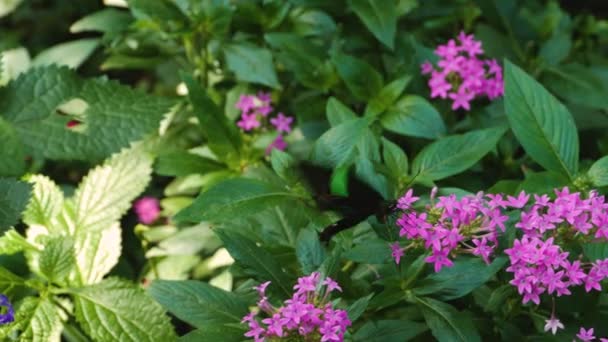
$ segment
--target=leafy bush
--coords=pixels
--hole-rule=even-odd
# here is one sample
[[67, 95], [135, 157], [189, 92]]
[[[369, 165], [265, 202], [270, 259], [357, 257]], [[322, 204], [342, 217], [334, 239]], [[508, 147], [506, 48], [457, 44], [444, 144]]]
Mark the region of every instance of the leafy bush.
[[319, 0], [129, 0], [87, 1], [77, 10], [67, 1], [0, 1], [0, 228], [0, 308], [0, 334], [3, 340], [32, 341], [283, 341], [372, 341], [589, 340], [608, 335], [608, 206], [604, 197], [608, 189], [608, 22], [604, 18], [608, 10], [601, 2], [511, 1]]

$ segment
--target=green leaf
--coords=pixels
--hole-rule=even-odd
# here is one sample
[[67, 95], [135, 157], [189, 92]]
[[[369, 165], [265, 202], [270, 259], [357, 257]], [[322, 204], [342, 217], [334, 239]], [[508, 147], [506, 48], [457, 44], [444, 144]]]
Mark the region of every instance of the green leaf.
[[2, 147], [0, 150], [0, 177], [5, 176], [14, 177], [21, 176], [26, 170], [26, 155], [18, 135], [15, 129], [0, 116], [0, 141], [2, 141]]
[[80, 231], [95, 231], [107, 228], [120, 219], [131, 206], [131, 202], [145, 189], [151, 178], [153, 158], [146, 152], [139, 147], [125, 150], [109, 159], [101, 165], [95, 168], [84, 177], [75, 193], [74, 198], [76, 213], [76, 225]]
[[589, 260], [593, 262], [598, 260], [602, 260], [608, 258], [608, 243], [604, 242], [592, 242], [583, 244], [583, 250], [585, 255]]
[[185, 22], [188, 20], [184, 14], [180, 10], [173, 1], [165, 0], [150, 1], [148, 0], [128, 0], [129, 8], [135, 18], [143, 20], [152, 20], [162, 24], [168, 22]]
[[340, 53], [336, 53], [332, 58], [332, 61], [342, 79], [355, 98], [361, 101], [365, 101], [372, 98], [379, 93], [383, 85], [383, 79], [381, 74], [366, 62], [355, 57]]
[[157, 160], [155, 166], [155, 170], [159, 175], [168, 176], [186, 176], [192, 174], [204, 174], [209, 172], [222, 170], [226, 167], [219, 162], [192, 153], [184, 152], [174, 152], [168, 154], [160, 155]]
[[456, 261], [453, 267], [443, 269], [438, 273], [434, 273], [423, 280], [412, 291], [417, 295], [426, 295], [433, 294], [437, 298], [446, 301], [456, 299], [464, 296], [468, 294], [491, 279], [505, 264], [507, 259], [503, 257], [497, 257], [489, 266], [479, 258], [460, 259]]
[[25, 283], [25, 279], [22, 278], [14, 274], [5, 268], [0, 266], [0, 293], [4, 294], [8, 296], [12, 293], [13, 289], [20, 287], [23, 287]]
[[327, 102], [326, 109], [327, 118], [331, 126], [334, 127], [346, 121], [353, 120], [358, 118], [356, 114], [349, 108], [337, 99], [331, 96]]
[[571, 181], [578, 170], [579, 148], [578, 133], [572, 117], [567, 109], [538, 83], [518, 67], [507, 61], [505, 72], [505, 110], [513, 132], [527, 153], [532, 158], [547, 170], [565, 174]]
[[84, 63], [98, 47], [100, 42], [99, 38], [87, 38], [58, 44], [46, 49], [36, 56], [32, 61], [32, 66], [45, 66], [54, 64], [75, 69]]
[[25, 238], [14, 229], [9, 229], [11, 230], [6, 231], [2, 237], [0, 237], [0, 255], [10, 255], [18, 253], [25, 250], [37, 250], [34, 246], [29, 243]]
[[332, 128], [323, 134], [315, 143], [312, 153], [311, 159], [316, 163], [325, 167], [335, 167], [339, 165], [346, 165], [350, 161], [354, 159], [358, 143], [364, 140], [365, 136], [369, 131], [369, 120], [365, 118], [357, 118], [357, 119], [346, 121]]
[[98, 284], [72, 290], [71, 294], [76, 308], [76, 318], [82, 328], [93, 340], [101, 342], [128, 341], [138, 342], [143, 341], [176, 341], [176, 336], [169, 318], [165, 313], [161, 306], [157, 303], [141, 289], [127, 282], [113, 278], [109, 278]]
[[180, 222], [224, 221], [240, 217], [248, 217], [266, 208], [290, 201], [302, 199], [301, 196], [290, 192], [276, 185], [254, 179], [242, 178], [236, 178], [223, 181], [215, 185], [205, 192], [201, 193], [195, 200], [192, 205], [186, 208], [177, 214], [174, 219]]
[[594, 186], [598, 187], [607, 186], [608, 184], [608, 156], [605, 156], [594, 163], [588, 171], [588, 175]]
[[296, 160], [292, 156], [285, 152], [277, 149], [273, 149], [271, 153], [271, 165], [274, 171], [282, 178], [286, 180], [295, 180], [294, 174], [294, 169], [296, 165]]
[[560, 173], [556, 173], [551, 171], [544, 171], [540, 172], [530, 172], [526, 173], [524, 181], [522, 181], [516, 189], [515, 193], [518, 193], [525, 190], [528, 193], [544, 194], [551, 193], [554, 189], [569, 185], [571, 183], [566, 176]]
[[358, 244], [344, 254], [344, 258], [360, 263], [371, 264], [381, 264], [390, 258], [390, 248], [386, 241], [377, 238], [375, 239], [369, 239], [363, 244]]
[[139, 148], [132, 148], [114, 156], [102, 165], [90, 171], [80, 184], [74, 196], [74, 208], [66, 207], [67, 213], [63, 215], [71, 220], [74, 228], [68, 232], [74, 237], [77, 268], [71, 275], [70, 279], [77, 284], [92, 284], [100, 281], [116, 264], [120, 255], [121, 237], [119, 221], [122, 216], [130, 207], [132, 202], [145, 188], [149, 182], [152, 166], [152, 158]]
[[28, 205], [23, 215], [23, 220], [28, 226], [39, 225], [51, 228], [53, 220], [58, 216], [62, 209], [64, 201], [64, 195], [60, 188], [48, 177], [41, 175], [33, 175], [28, 178], [28, 182], [33, 185], [32, 195]]
[[234, 124], [230, 122], [221, 110], [208, 96], [205, 90], [190, 75], [182, 74], [182, 78], [189, 90], [188, 95], [200, 124], [207, 138], [209, 147], [217, 157], [232, 163], [238, 163], [241, 147], [241, 136]]
[[0, 328], [0, 338], [3, 340], [8, 340], [8, 336], [15, 335], [20, 333], [19, 341], [38, 342], [60, 342], [63, 328], [63, 319], [64, 313], [48, 299], [44, 299], [31, 297], [26, 297], [20, 304], [15, 313], [15, 320], [12, 324], [6, 325]]
[[382, 320], [380, 321], [369, 321], [359, 329], [353, 337], [353, 341], [358, 342], [403, 342], [408, 341], [420, 334], [428, 329], [424, 324], [414, 322], [405, 320]]
[[244, 335], [246, 333], [246, 329], [240, 329], [234, 326], [211, 324], [192, 331], [187, 334], [180, 337], [178, 341], [181, 342], [190, 342], [211, 341], [234, 342], [239, 342], [243, 341]]
[[379, 93], [371, 99], [367, 106], [365, 111], [365, 115], [374, 116], [378, 115], [382, 113], [394, 103], [399, 97], [410, 82], [412, 77], [408, 75], [395, 80], [387, 85], [381, 89]]
[[389, 140], [381, 137], [382, 142], [382, 146], [383, 158], [385, 164], [395, 179], [408, 175], [409, 164], [407, 156], [401, 147], [400, 147]]
[[246, 236], [240, 233], [225, 229], [219, 229], [215, 232], [222, 241], [232, 257], [243, 266], [250, 269], [260, 281], [272, 281], [271, 287], [277, 287], [281, 290], [283, 295], [289, 297], [292, 291], [290, 286], [291, 282], [290, 277], [281, 266], [275, 257]]
[[127, 27], [133, 20], [131, 15], [127, 12], [112, 8], [108, 8], [92, 13], [78, 20], [70, 26], [70, 32], [73, 33], [90, 32], [90, 31], [107, 33], [112, 32], [119, 32]]
[[293, 31], [300, 36], [331, 36], [336, 30], [336, 24], [332, 18], [325, 12], [311, 8], [295, 8], [290, 14], [290, 20], [293, 24]]
[[608, 98], [605, 96], [608, 90], [604, 85], [601, 78], [597, 76], [592, 69], [579, 64], [570, 64], [546, 69], [547, 71], [544, 75], [543, 80], [549, 89], [560, 97], [571, 103], [600, 110], [608, 108]]
[[[81, 79], [72, 71], [64, 67], [48, 66], [50, 67], [32, 69], [0, 90], [0, 94], [7, 100], [0, 103], [0, 111], [17, 132], [22, 144], [28, 149], [51, 159], [74, 159], [92, 161], [98, 161], [140, 139], [157, 129], [161, 118], [169, 109], [173, 101], [145, 94], [107, 79]], [[79, 112], [68, 115], [58, 115], [56, 111], [69, 102], [79, 104]], [[65, 127], [73, 114], [82, 124], [73, 129]]]
[[397, 24], [397, 10], [395, 1], [371, 0], [349, 0], [349, 6], [357, 15], [370, 31], [373, 33], [375, 37], [392, 50], [394, 46], [394, 42]]
[[12, 179], [4, 179], [0, 178], [0, 228], [7, 228], [18, 223], [22, 212], [24, 211], [28, 202], [30, 195], [31, 187], [29, 184]]
[[322, 246], [321, 246], [317, 232], [311, 229], [302, 229], [298, 236], [296, 244], [296, 255], [301, 266], [303, 274], [309, 274], [316, 270], [321, 264], [325, 258], [325, 252]]
[[439, 180], [464, 171], [475, 164], [485, 155], [493, 149], [506, 130], [504, 127], [499, 127], [474, 131], [459, 135], [455, 135], [442, 138], [423, 148], [415, 158], [412, 164], [412, 174], [416, 176], [433, 180]]
[[422, 97], [415, 95], [406, 95], [389, 108], [381, 117], [382, 126], [389, 131], [408, 136], [436, 139], [445, 134], [446, 128], [441, 116], [437, 110], [427, 101]]
[[239, 323], [248, 312], [248, 307], [246, 302], [242, 300], [233, 293], [222, 290], [203, 282], [191, 280], [180, 281], [156, 280], [152, 284], [148, 290], [151, 296], [163, 306], [167, 310], [178, 318], [200, 329], [207, 329], [211, 326], [221, 327], [227, 323]]
[[261, 48], [251, 44], [245, 43], [238, 43], [225, 46], [223, 50], [225, 55], [227, 67], [230, 71], [234, 72], [238, 80], [246, 82], [262, 84], [274, 88], [280, 88], [273, 62], [271, 52], [265, 48]]
[[264, 36], [266, 41], [272, 48], [278, 50], [275, 55], [277, 59], [285, 68], [293, 73], [297, 80], [305, 86], [313, 89], [326, 90], [330, 88], [337, 80], [334, 69], [327, 59], [327, 52], [325, 48], [315, 44], [309, 40], [296, 34], [286, 33], [269, 33]]
[[469, 314], [457, 311], [453, 306], [427, 297], [416, 297], [416, 301], [425, 318], [427, 324], [433, 335], [438, 341], [443, 342], [459, 341], [460, 342], [470, 342], [481, 341], [479, 334]]
[[374, 295], [373, 293], [363, 297], [359, 298], [359, 299], [350, 305], [347, 310], [347, 314], [351, 322], [355, 322], [365, 311], [371, 299]]
[[43, 250], [40, 255], [39, 262], [40, 271], [45, 278], [52, 282], [63, 284], [63, 279], [69, 275], [69, 274], [76, 265], [74, 250], [74, 243], [71, 238], [61, 237], [54, 237], [47, 241]]

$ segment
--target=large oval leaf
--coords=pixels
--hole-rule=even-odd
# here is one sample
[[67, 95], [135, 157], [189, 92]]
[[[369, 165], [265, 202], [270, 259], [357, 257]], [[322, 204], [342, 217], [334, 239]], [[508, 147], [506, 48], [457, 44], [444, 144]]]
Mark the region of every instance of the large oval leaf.
[[454, 341], [461, 342], [472, 342], [481, 341], [479, 334], [473, 323], [471, 318], [467, 313], [460, 312], [450, 305], [427, 297], [417, 297], [416, 301], [425, 318], [426, 322], [435, 338], [441, 342], [450, 342]]
[[505, 127], [498, 127], [487, 129], [474, 131], [461, 135], [455, 135], [443, 138], [427, 146], [417, 155], [412, 164], [412, 172], [415, 176], [430, 180], [438, 180], [461, 172], [467, 169], [473, 165], [494, 148], [499, 139], [501, 138], [505, 131]]
[[537, 82], [518, 67], [507, 61], [505, 75], [505, 109], [512, 130], [515, 135], [527, 153], [532, 158], [547, 170], [565, 174], [572, 180], [578, 169], [579, 149], [578, 133], [573, 119], [567, 108]]
[[436, 139], [445, 133], [446, 129], [445, 125], [439, 113], [428, 101], [421, 97], [416, 95], [406, 95], [388, 109], [386, 113], [382, 115], [381, 120], [382, 126], [389, 131], [408, 136]]

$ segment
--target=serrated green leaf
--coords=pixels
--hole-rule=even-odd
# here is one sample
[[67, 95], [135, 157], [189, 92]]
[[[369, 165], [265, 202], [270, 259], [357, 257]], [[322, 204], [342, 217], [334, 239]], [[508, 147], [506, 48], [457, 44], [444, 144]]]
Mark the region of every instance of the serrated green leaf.
[[0, 228], [7, 228], [14, 225], [18, 222], [22, 212], [25, 210], [28, 200], [30, 196], [31, 188], [29, 184], [12, 179], [4, 179], [0, 178]]
[[605, 156], [594, 163], [588, 171], [588, 175], [594, 186], [598, 187], [607, 186], [608, 184], [608, 156]]
[[507, 61], [505, 71], [505, 109], [512, 131], [528, 154], [532, 158], [547, 170], [561, 173], [573, 180], [578, 169], [579, 149], [579, 142], [577, 130], [573, 119], [567, 108], [548, 92], [537, 82], [518, 67]]
[[27, 241], [23, 236], [13, 229], [9, 229], [11, 230], [6, 231], [2, 237], [0, 237], [0, 255], [10, 255], [26, 250], [32, 249], [36, 250], [36, 248]]
[[109, 278], [98, 284], [73, 290], [71, 294], [76, 307], [76, 319], [88, 335], [96, 341], [103, 342], [129, 341], [136, 342], [151, 341], [149, 342], [165, 341], [169, 342], [177, 339], [169, 318], [159, 304], [155, 301], [142, 290], [127, 282], [113, 278]]
[[383, 79], [381, 74], [365, 61], [358, 58], [341, 53], [337, 53], [332, 57], [332, 61], [342, 79], [355, 98], [361, 101], [369, 100], [379, 93], [383, 85]]
[[425, 99], [416, 95], [406, 95], [389, 108], [381, 117], [381, 123], [384, 128], [388, 130], [402, 135], [432, 139], [436, 139], [445, 134], [446, 128], [442, 118], [438, 111]]
[[[157, 128], [162, 117], [170, 108], [174, 101], [144, 94], [115, 82], [104, 79], [82, 80], [72, 71], [64, 67], [48, 66], [50, 67], [32, 69], [2, 89], [0, 93], [6, 100], [0, 103], [0, 110], [18, 134], [23, 145], [30, 150], [51, 159], [73, 159], [99, 161], [153, 132]], [[78, 119], [83, 123], [75, 129], [70, 129], [66, 125], [71, 118], [67, 115], [58, 115], [57, 110], [59, 106], [76, 99], [83, 103], [83, 110]]]
[[224, 324], [229, 323], [239, 323], [248, 311], [247, 303], [239, 298], [234, 294], [217, 288], [203, 282], [191, 280], [179, 281], [158, 280], [153, 282], [149, 289], [149, 293], [164, 307], [170, 312], [178, 318], [196, 327], [203, 329], [211, 325], [220, 327]]
[[302, 274], [309, 274], [316, 270], [321, 264], [325, 258], [325, 252], [320, 243], [318, 233], [311, 229], [302, 229], [298, 236], [296, 244], [296, 255], [302, 269]]
[[360, 328], [353, 337], [353, 341], [358, 342], [404, 342], [410, 340], [428, 329], [424, 324], [414, 322], [405, 320], [383, 320], [374, 322], [370, 321]]
[[64, 284], [63, 281], [76, 266], [76, 263], [74, 249], [74, 243], [71, 238], [63, 237], [54, 237], [47, 241], [43, 250], [40, 254], [39, 261], [39, 265], [40, 273], [48, 280], [55, 283]]
[[74, 215], [73, 220], [76, 231], [71, 233], [74, 237], [78, 269], [70, 278], [80, 284], [90, 284], [100, 281], [111, 269], [117, 262], [120, 255], [121, 234], [119, 224], [119, 219], [130, 207], [131, 203], [145, 188], [149, 182], [152, 169], [152, 158], [139, 148], [132, 148], [114, 156], [103, 164], [92, 170], [82, 181], [74, 196]]
[[61, 212], [64, 200], [64, 195], [60, 188], [48, 177], [41, 175], [34, 175], [28, 178], [28, 182], [33, 185], [32, 195], [27, 207], [23, 215], [23, 221], [30, 226], [35, 225], [41, 225], [50, 229], [54, 220], [59, 214]]
[[73, 69], [77, 68], [86, 61], [99, 45], [100, 41], [98, 38], [86, 38], [77, 40], [58, 44], [44, 50], [32, 60], [32, 66], [34, 67], [51, 65], [54, 64], [62, 66], [66, 66]]
[[243, 178], [227, 179], [219, 183], [199, 195], [191, 205], [176, 215], [174, 219], [180, 222], [224, 221], [240, 217], [247, 217], [269, 207], [283, 203], [285, 201], [302, 200], [301, 195], [290, 192], [283, 188], [276, 185], [253, 179]]
[[420, 282], [412, 291], [417, 295], [424, 295], [435, 294], [436, 298], [447, 301], [463, 297], [492, 278], [505, 264], [507, 259], [503, 257], [497, 257], [489, 266], [478, 258], [473, 258], [456, 261], [453, 267], [443, 269], [438, 273], [434, 273]]
[[12, 126], [1, 117], [0, 118], [0, 141], [2, 141], [2, 147], [0, 150], [0, 176], [16, 177], [22, 175], [26, 169], [26, 155], [20, 140], [16, 131]]
[[19, 305], [15, 314], [15, 321], [8, 325], [0, 327], [0, 338], [5, 341], [8, 336], [19, 334], [19, 341], [28, 342], [59, 342], [61, 339], [61, 333], [63, 329], [63, 321], [62, 316], [64, 313], [48, 299], [44, 299], [31, 297], [26, 297]]
[[397, 10], [395, 1], [371, 0], [349, 0], [349, 6], [357, 15], [365, 25], [374, 35], [378, 40], [391, 49], [393, 50], [397, 24]]
[[494, 148], [497, 143], [505, 132], [505, 127], [498, 127], [487, 129], [473, 131], [460, 135], [455, 135], [442, 138], [423, 148], [415, 158], [412, 164], [412, 174], [417, 177], [426, 178], [433, 180], [439, 180], [464, 171], [473, 165]]
[[227, 67], [230, 71], [234, 72], [238, 80], [246, 82], [256, 83], [268, 86], [274, 88], [281, 88], [276, 75], [271, 52], [267, 49], [258, 47], [252, 44], [244, 43], [237, 43], [225, 46], [223, 50], [225, 55]]
[[229, 230], [223, 229], [219, 229], [215, 232], [222, 241], [232, 257], [244, 266], [250, 269], [253, 274], [262, 282], [271, 281], [272, 283], [271, 287], [275, 287], [279, 288], [284, 296], [291, 296], [290, 286], [291, 282], [290, 277], [281, 266], [275, 257], [263, 248], [258, 246], [254, 241], [239, 233]]
[[9, 296], [15, 288], [24, 286], [26, 280], [14, 274], [5, 268], [0, 266], [0, 293]]
[[235, 125], [229, 121], [221, 110], [207, 95], [205, 91], [190, 75], [182, 74], [182, 78], [189, 90], [188, 95], [200, 124], [207, 138], [209, 147], [219, 159], [233, 163], [238, 163], [241, 147], [241, 137]]
[[453, 341], [464, 342], [470, 342], [481, 341], [479, 334], [469, 314], [457, 311], [453, 306], [427, 297], [417, 297], [416, 301], [425, 318], [427, 324], [436, 339], [441, 342], [449, 342]]

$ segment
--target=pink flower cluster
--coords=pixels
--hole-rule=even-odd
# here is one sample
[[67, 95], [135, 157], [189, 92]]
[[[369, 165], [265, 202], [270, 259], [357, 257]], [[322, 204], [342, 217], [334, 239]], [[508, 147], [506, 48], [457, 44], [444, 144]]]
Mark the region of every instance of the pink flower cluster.
[[[300, 277], [294, 287], [295, 291], [292, 298], [285, 301], [282, 307], [276, 308], [271, 305], [266, 294], [266, 289], [271, 282], [266, 282], [256, 287], [260, 299], [257, 304], [259, 311], [250, 313], [244, 317], [242, 322], [248, 324], [250, 330], [244, 335], [258, 342], [279, 339], [287, 339], [297, 336], [303, 336], [307, 340], [326, 342], [340, 342], [344, 340], [344, 334], [351, 323], [345, 310], [335, 309], [329, 299], [329, 294], [333, 291], [343, 291], [337, 283], [329, 277], [322, 279], [320, 273], [314, 272], [308, 276]], [[269, 316], [259, 321], [255, 317], [262, 311]]]
[[[235, 106], [241, 111], [241, 119], [236, 123], [243, 131], [248, 132], [267, 127], [269, 126], [266, 122], [269, 116], [274, 110], [271, 100], [271, 96], [267, 93], [260, 92], [256, 95], [241, 95]], [[293, 117], [286, 116], [279, 112], [277, 116], [269, 119], [270, 125], [275, 129], [278, 134], [274, 141], [265, 149], [268, 155], [274, 147], [279, 150], [283, 150], [288, 146], [285, 141], [283, 135], [288, 133], [292, 130], [291, 126], [293, 122]]]
[[[486, 194], [480, 192], [475, 195], [464, 196], [459, 199], [453, 194], [448, 196], [441, 196], [434, 200], [436, 187], [431, 194], [431, 203], [421, 212], [414, 210], [411, 205], [420, 198], [414, 197], [411, 189], [402, 197], [398, 201], [397, 207], [403, 211], [402, 216], [397, 220], [397, 224], [400, 229], [399, 235], [411, 241], [407, 249], [421, 246], [430, 250], [432, 254], [424, 261], [434, 264], [435, 272], [439, 272], [444, 266], [453, 266], [450, 256], [459, 251], [472, 254], [482, 258], [489, 264], [489, 259], [497, 247], [499, 232], [505, 232], [505, 223], [508, 218], [501, 210], [508, 206], [519, 207], [523, 199], [519, 197], [510, 197], [506, 200], [500, 195]], [[397, 242], [391, 246], [393, 256], [398, 264], [404, 251]]]
[[133, 204], [133, 208], [138, 218], [139, 222], [146, 224], [151, 224], [155, 222], [160, 216], [160, 207], [158, 199], [149, 196], [147, 197], [143, 197], [139, 199]]
[[477, 97], [485, 96], [491, 100], [504, 95], [504, 84], [501, 67], [495, 59], [479, 59], [479, 55], [483, 54], [482, 45], [480, 41], [475, 40], [473, 35], [467, 35], [462, 31], [458, 36], [458, 42], [451, 38], [447, 44], [438, 46], [435, 51], [436, 55], [440, 57], [436, 67], [427, 61], [421, 65], [422, 73], [432, 75], [428, 83], [431, 90], [431, 97], [449, 98], [453, 100], [452, 109], [462, 108], [470, 111], [470, 102]]
[[506, 270], [514, 274], [514, 278], [511, 282], [523, 297], [523, 303], [532, 302], [540, 304], [540, 295], [545, 294], [561, 296], [570, 294], [570, 287], [584, 285], [586, 291], [596, 290], [601, 291], [600, 281], [608, 278], [608, 259], [585, 263], [579, 260], [569, 261], [569, 253], [562, 249], [558, 242], [566, 240], [578, 239], [583, 243], [593, 239], [608, 240], [608, 205], [603, 196], [599, 196], [595, 191], [591, 191], [586, 199], [581, 198], [581, 193], [570, 193], [568, 188], [555, 191], [556, 197], [553, 201], [547, 195], [537, 196], [528, 211], [521, 212], [521, 219], [515, 226], [523, 231], [523, 237], [515, 240], [513, 246], [504, 252], [510, 257], [510, 265]]

